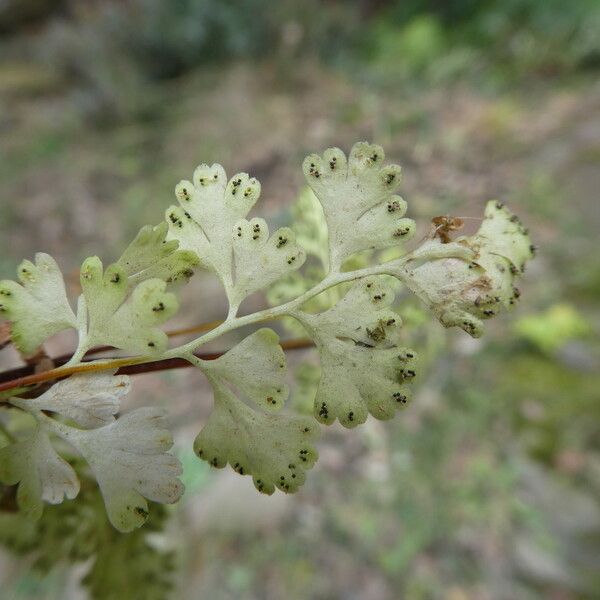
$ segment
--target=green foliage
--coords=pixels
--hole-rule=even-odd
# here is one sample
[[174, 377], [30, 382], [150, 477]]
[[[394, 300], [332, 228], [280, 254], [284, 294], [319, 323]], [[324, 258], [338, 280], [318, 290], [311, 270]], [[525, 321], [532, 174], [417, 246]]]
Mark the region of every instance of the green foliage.
[[47, 573], [52, 569], [90, 561], [87, 571], [82, 580], [83, 585], [89, 590], [91, 597], [100, 600], [111, 600], [119, 598], [148, 598], [159, 600], [167, 598], [172, 585], [175, 556], [172, 551], [160, 549], [151, 540], [151, 536], [161, 532], [165, 525], [166, 511], [157, 505], [146, 527], [124, 536], [118, 533], [106, 519], [101, 495], [92, 481], [85, 480], [77, 502], [68, 502], [48, 508], [39, 521], [32, 521], [23, 513], [0, 513], [0, 542], [15, 553], [28, 556], [33, 559], [34, 572]]
[[544, 352], [550, 354], [558, 349], [568, 341], [582, 337], [590, 331], [585, 319], [570, 304], [554, 304], [545, 313], [523, 316], [514, 323], [514, 329], [517, 334]]
[[558, 0], [502, 0], [434, 2], [394, 0], [378, 3], [349, 0], [342, 2], [280, 0], [274, 4], [268, 0], [130, 0], [120, 3], [98, 4], [84, 11], [74, 11], [67, 20], [59, 17], [25, 42], [29, 54], [43, 61], [44, 67], [20, 77], [11, 73], [10, 66], [3, 70], [3, 79], [21, 89], [48, 91], [68, 85], [76, 111], [102, 124], [133, 115], [146, 121], [161, 115], [159, 81], [179, 77], [201, 67], [206, 72], [227, 61], [267, 61], [287, 78], [295, 76], [299, 62], [317, 60], [361, 79], [377, 79], [385, 85], [398, 80], [406, 90], [427, 82], [452, 82], [467, 76], [485, 85], [572, 72], [597, 66], [600, 53], [597, 34], [600, 13], [596, 0], [578, 0], [567, 4]]
[[597, 60], [600, 49], [597, 37], [592, 33], [597, 27], [600, 21], [600, 11], [596, 2], [588, 0], [581, 0], [567, 4], [557, 0], [541, 2], [534, 0], [510, 0], [506, 2], [491, 2], [488, 10], [479, 12], [472, 25], [473, 39], [482, 45], [489, 44], [499, 53], [499, 58], [512, 62], [519, 73], [540, 72], [547, 70], [563, 70]]
[[[373, 48], [370, 52], [370, 59], [388, 75], [392, 73], [405, 77], [414, 76], [422, 76], [433, 68], [436, 62], [443, 59], [443, 55], [447, 50], [447, 41], [441, 23], [434, 15], [422, 15], [413, 18], [405, 26], [401, 27], [383, 18], [374, 28], [371, 34], [373, 38]], [[398, 64], [398, 57], [402, 57], [402, 62]]]
[[431, 80], [452, 80], [458, 75], [476, 75], [492, 81], [553, 74], [583, 68], [597, 63], [600, 50], [597, 36], [593, 34], [600, 22], [600, 10], [594, 0], [582, 0], [566, 4], [558, 0], [487, 0], [479, 3], [468, 0], [430, 5], [415, 0], [407, 2], [391, 2], [376, 20], [373, 29], [367, 30], [365, 48], [372, 65], [382, 70], [386, 77], [402, 78], [410, 82], [410, 77]]

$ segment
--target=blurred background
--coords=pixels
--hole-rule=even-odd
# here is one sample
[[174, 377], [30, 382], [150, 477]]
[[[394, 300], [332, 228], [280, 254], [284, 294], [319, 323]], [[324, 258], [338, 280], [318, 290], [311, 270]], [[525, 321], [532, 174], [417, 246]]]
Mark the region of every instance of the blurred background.
[[[460, 331], [445, 331], [410, 301], [400, 307], [410, 341], [427, 363], [412, 405], [391, 423], [373, 421], [351, 432], [334, 425], [320, 441], [321, 459], [297, 496], [260, 496], [247, 477], [211, 469], [194, 457], [190, 444], [211, 410], [211, 397], [201, 374], [188, 370], [136, 378], [128, 406], [152, 403], [169, 407], [188, 490], [156, 544], [173, 565], [174, 598], [222, 600], [403, 600], [577, 600], [600, 598], [600, 261], [596, 243], [600, 224], [600, 4], [594, 0], [122, 0], [1, 0], [0, 7], [0, 278], [12, 278], [19, 260], [44, 250], [59, 260], [75, 293], [78, 265], [89, 254], [113, 261], [142, 224], [159, 222], [174, 197], [173, 186], [201, 162], [221, 161], [230, 175], [243, 169], [262, 181], [263, 194], [255, 211], [277, 225], [288, 223], [303, 182], [300, 164], [306, 153], [365, 139], [383, 145], [389, 159], [404, 166], [402, 194], [419, 226], [418, 241], [436, 215], [480, 216], [487, 199], [506, 201], [529, 228], [539, 253], [522, 282], [523, 299], [515, 311], [489, 322], [484, 340], [473, 340]], [[47, 564], [30, 552], [19, 558], [0, 549], [0, 599], [86, 599], [80, 581], [87, 565]], [[173, 326], [190, 325], [224, 317], [223, 297], [213, 277], [200, 273], [183, 290], [183, 308]], [[316, 358], [310, 350], [290, 354], [289, 363], [297, 367], [298, 389], [290, 401], [302, 409], [315, 386]], [[127, 579], [134, 546], [110, 566], [115, 578]], [[51, 356], [72, 350], [73, 338], [60, 335], [46, 345]], [[106, 598], [148, 599], [133, 587]], [[18, 365], [18, 357], [6, 349], [0, 357], [0, 368]], [[34, 537], [31, 546], [38, 549], [54, 537]], [[245, 310], [264, 306], [265, 298], [255, 298]], [[225, 338], [212, 346], [220, 350], [236, 340]], [[9, 535], [4, 521], [0, 543]]]

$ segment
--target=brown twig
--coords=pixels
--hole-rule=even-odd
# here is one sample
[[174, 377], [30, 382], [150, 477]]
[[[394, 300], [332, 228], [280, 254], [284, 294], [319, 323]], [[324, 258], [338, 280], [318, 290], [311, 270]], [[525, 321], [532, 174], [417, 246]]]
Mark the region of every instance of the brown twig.
[[[178, 358], [167, 359], [150, 362], [142, 362], [148, 360], [143, 357], [127, 357], [123, 358], [111, 358], [101, 361], [85, 361], [80, 364], [69, 367], [60, 367], [40, 373], [31, 373], [31, 367], [24, 367], [4, 372], [0, 375], [3, 381], [0, 385], [0, 392], [63, 378], [76, 373], [95, 372], [111, 369], [117, 369], [118, 374], [136, 374], [168, 370], [192, 366], [188, 361]], [[314, 345], [311, 339], [295, 339], [281, 342], [281, 347], [285, 350], [293, 350], [307, 348]], [[198, 352], [194, 355], [203, 360], [214, 360], [225, 352], [205, 353]]]

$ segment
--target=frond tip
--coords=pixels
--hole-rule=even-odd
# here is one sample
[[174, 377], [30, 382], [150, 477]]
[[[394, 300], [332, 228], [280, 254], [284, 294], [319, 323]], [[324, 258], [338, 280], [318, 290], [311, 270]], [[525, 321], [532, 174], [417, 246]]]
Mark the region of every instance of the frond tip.
[[527, 261], [533, 257], [534, 251], [528, 232], [516, 217], [501, 203], [490, 201], [486, 207], [484, 220], [478, 232], [473, 236], [457, 238], [454, 242], [445, 244], [437, 238], [429, 241], [414, 252], [410, 260], [389, 262], [389, 272], [394, 273], [431, 309], [445, 327], [458, 326], [474, 337], [480, 337], [483, 332], [483, 321], [496, 315], [502, 310], [512, 307], [520, 296], [516, 281], [524, 272]]

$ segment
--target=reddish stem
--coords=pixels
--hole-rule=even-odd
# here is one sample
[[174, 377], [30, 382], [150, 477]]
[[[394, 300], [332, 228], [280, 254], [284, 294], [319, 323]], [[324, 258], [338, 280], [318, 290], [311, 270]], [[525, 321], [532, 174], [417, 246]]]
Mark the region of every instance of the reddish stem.
[[[140, 358], [132, 357], [109, 359], [111, 365], [99, 364], [94, 361], [85, 361], [81, 364], [65, 368], [60, 367], [69, 357], [57, 357], [54, 361], [58, 368], [39, 373], [33, 373], [34, 366], [28, 366], [10, 370], [0, 374], [0, 392], [14, 388], [18, 388], [62, 378], [75, 373], [99, 371], [117, 367], [119, 374], [137, 374], [183, 368], [192, 366], [188, 361], [178, 358], [167, 359], [141, 363]], [[306, 339], [282, 341], [281, 346], [284, 350], [291, 350], [307, 348], [313, 346], [312, 340]], [[194, 355], [203, 360], [214, 360], [225, 352], [205, 353], [198, 352]]]

